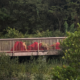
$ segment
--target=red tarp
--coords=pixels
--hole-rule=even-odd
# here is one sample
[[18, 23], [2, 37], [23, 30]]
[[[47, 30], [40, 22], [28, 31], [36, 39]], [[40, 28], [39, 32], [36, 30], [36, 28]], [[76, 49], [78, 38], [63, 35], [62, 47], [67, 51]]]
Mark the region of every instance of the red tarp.
[[34, 42], [34, 43], [28, 46], [27, 45], [27, 50], [38, 50], [38, 44], [39, 46], [39, 50], [47, 50], [47, 48], [42, 47], [42, 43]]
[[51, 45], [52, 48], [57, 50], [60, 49], [60, 43], [58, 42], [54, 43], [56, 44]]
[[[33, 50], [38, 50], [38, 44], [39, 46], [39, 50], [47, 50], [47, 48], [46, 47], [42, 47], [42, 43], [34, 42], [34, 43], [28, 46], [27, 45], [27, 49], [28, 51]], [[13, 48], [11, 50], [12, 52], [14, 48], [14, 51], [26, 51], [26, 49], [23, 45], [23, 42], [19, 41], [16, 41]], [[60, 47], [60, 43], [58, 42], [56, 43], [55, 44], [55, 49], [58, 49], [56, 50], [60, 49], [59, 45]], [[50, 45], [53, 47], [54, 47], [54, 45]]]
[[60, 43], [58, 41], [55, 46], [55, 49], [60, 49]]
[[11, 50], [12, 52], [14, 48], [14, 51], [25, 51], [27, 49], [23, 46], [23, 42], [19, 41], [16, 41], [13, 48]]

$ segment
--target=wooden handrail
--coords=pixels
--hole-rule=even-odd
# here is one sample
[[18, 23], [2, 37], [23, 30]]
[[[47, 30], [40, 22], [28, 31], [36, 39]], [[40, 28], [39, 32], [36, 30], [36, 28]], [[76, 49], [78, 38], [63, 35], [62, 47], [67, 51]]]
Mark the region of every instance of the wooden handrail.
[[40, 40], [51, 39], [64, 39], [68, 37], [39, 37], [37, 38], [8, 38], [0, 39], [0, 41], [11, 40], [37, 40], [42, 39]]

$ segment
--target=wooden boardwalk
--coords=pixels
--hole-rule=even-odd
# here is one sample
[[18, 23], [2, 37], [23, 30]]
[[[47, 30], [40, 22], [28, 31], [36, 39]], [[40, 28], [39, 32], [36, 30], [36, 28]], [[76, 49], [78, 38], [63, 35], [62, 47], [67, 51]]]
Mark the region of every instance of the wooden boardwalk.
[[52, 45], [54, 43], [62, 41], [67, 37], [43, 37], [39, 38], [12, 38], [4, 39], [0, 39], [0, 53], [3, 53], [10, 56], [33, 56], [46, 55], [60, 55], [59, 51], [61, 50], [54, 50], [56, 49], [52, 50], [45, 50], [47, 51], [43, 50], [39, 50], [39, 47], [37, 51], [31, 50], [33, 51], [14, 51], [13, 49], [13, 52], [10, 51], [12, 47], [14, 47], [15, 42], [18, 41], [26, 42], [26, 45], [29, 45], [33, 43], [34, 42], [39, 42], [37, 43], [41, 42], [48, 43], [46, 44]]

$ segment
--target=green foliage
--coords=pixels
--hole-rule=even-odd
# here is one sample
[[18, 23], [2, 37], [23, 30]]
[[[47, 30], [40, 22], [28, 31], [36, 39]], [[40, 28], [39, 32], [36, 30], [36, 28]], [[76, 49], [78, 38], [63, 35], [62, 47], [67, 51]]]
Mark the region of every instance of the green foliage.
[[63, 65], [62, 67], [58, 66], [55, 68], [53, 68], [53, 71], [52, 76], [53, 74], [52, 80], [76, 80], [78, 72], [77, 74], [77, 72], [75, 68], [69, 66]]
[[22, 33], [17, 30], [14, 29], [16, 28], [11, 28], [9, 27], [4, 31], [8, 32], [2, 37], [5, 38], [19, 38], [28, 37], [26, 38], [35, 37], [57, 37], [64, 36], [64, 32], [63, 34], [62, 32], [58, 30], [54, 31], [48, 31], [50, 30], [43, 31], [41, 32], [37, 30], [36, 34], [28, 34], [27, 32], [23, 35]]
[[76, 31], [76, 28], [74, 27], [74, 23], [73, 23], [69, 26], [66, 20], [64, 24], [65, 33], [68, 32], [72, 32]]
[[52, 32], [48, 30], [44, 31], [41, 31], [43, 32], [37, 31], [36, 35], [37, 34], [36, 36], [39, 37], [48, 37], [52, 36]]
[[[51, 76], [50, 73], [51, 73], [54, 66], [62, 64], [59, 62], [54, 59], [55, 60], [52, 59], [48, 62], [45, 61], [46, 56], [39, 56], [36, 60], [32, 55], [29, 61], [26, 60], [25, 62], [21, 63], [19, 63], [19, 58], [18, 57], [14, 58], [9, 57], [11, 56], [6, 56], [5, 53], [1, 53], [3, 54], [0, 54], [0, 80], [49, 80], [50, 79], [51, 80]], [[56, 61], [56, 63], [54, 62]]]
[[77, 30], [78, 31], [76, 31], [73, 33], [68, 32], [67, 35], [68, 33], [68, 38], [65, 39], [61, 44], [62, 51], [64, 52], [64, 57], [63, 55], [62, 59], [67, 61], [68, 65], [69, 66], [57, 67], [57, 69], [54, 69], [53, 74], [53, 80], [55, 79], [56, 80], [74, 80], [78, 79], [79, 80], [80, 70], [80, 66], [79, 68], [80, 64], [80, 25], [78, 22], [78, 26], [79, 26]]
[[7, 38], [23, 38], [24, 37], [22, 33], [17, 30], [14, 29], [16, 28], [12, 28], [8, 27], [6, 30], [7, 32], [4, 37]]
[[45, 80], [43, 74], [36, 74], [34, 80]]
[[51, 37], [63, 37], [64, 36], [64, 32], [63, 34], [60, 30], [56, 30], [54, 31], [53, 32], [53, 36]]
[[[62, 32], [64, 32], [64, 25], [65, 19], [68, 23], [70, 27], [71, 24], [74, 24], [76, 28], [77, 27], [76, 24], [78, 22], [80, 22], [80, 8], [79, 4], [80, 2], [79, 0], [73, 1], [75, 0], [67, 0], [69, 1], [65, 0], [64, 1], [60, 0], [16, 0], [18, 1], [14, 0], [9, 1], [11, 0], [9, 0], [5, 1], [7, 0], [4, 0], [0, 1], [0, 31], [2, 34], [2, 35], [6, 34], [4, 30], [4, 29], [8, 28], [9, 25], [11, 27], [9, 28], [14, 28], [19, 31], [21, 31], [24, 35], [27, 31], [28, 34], [35, 34], [37, 29], [38, 30], [41, 32], [42, 30], [45, 31], [47, 30], [52, 31], [58, 30]], [[73, 31], [72, 28], [71, 31]]]
[[5, 53], [3, 53], [1, 54], [0, 55], [0, 80], [7, 80], [9, 77], [9, 79], [19, 77], [19, 74], [22, 73], [24, 74], [25, 70], [25, 66], [22, 66], [22, 64], [20, 65], [18, 61], [18, 58], [12, 59], [10, 59], [10, 57], [3, 54]]
[[[68, 38], [63, 41], [62, 46], [62, 50], [64, 51], [65, 55], [65, 59], [68, 60], [69, 63], [72, 67], [72, 65], [76, 67], [77, 69], [79, 66], [79, 59], [80, 61], [79, 57], [80, 53], [78, 52], [80, 52], [79, 48], [80, 40], [79, 42], [80, 32], [80, 25], [77, 30], [78, 31], [76, 31], [73, 33], [68, 32], [67, 35], [68, 33]], [[77, 61], [77, 65], [76, 63]], [[64, 48], [63, 49], [63, 47], [64, 47]]]
[[25, 33], [25, 37], [56, 37], [65, 36], [63, 35], [65, 34], [58, 30], [54, 31], [53, 31], [45, 30], [47, 31], [41, 31], [43, 32], [37, 31], [36, 34], [30, 34], [32, 35], [26, 34]]
[[70, 25], [69, 31], [72, 32], [76, 31], [76, 28], [74, 28], [74, 23]]

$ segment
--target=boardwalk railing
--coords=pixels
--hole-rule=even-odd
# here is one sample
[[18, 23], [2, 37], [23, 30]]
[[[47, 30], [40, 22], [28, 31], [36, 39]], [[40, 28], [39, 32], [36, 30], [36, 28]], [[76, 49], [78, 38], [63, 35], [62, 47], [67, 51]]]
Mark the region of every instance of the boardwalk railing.
[[[49, 46], [57, 42], [63, 41], [66, 37], [42, 37], [40, 38], [12, 38], [4, 39], [0, 39], [0, 53], [4, 53], [9, 55], [12, 56], [29, 56], [34, 55], [32, 56], [41, 55], [57, 55], [57, 50], [53, 49], [55, 50], [49, 50], [51, 49], [47, 50], [40, 50], [39, 47], [40, 47], [38, 44], [37, 48], [39, 49], [35, 50], [29, 50], [31, 51], [27, 50], [29, 51], [23, 50], [22, 47], [20, 51], [19, 49], [21, 45], [19, 43], [17, 48], [16, 46], [18, 45], [14, 43], [19, 42], [25, 42], [26, 44], [26, 46], [28, 46], [34, 43], [35, 42], [48, 44]], [[19, 50], [16, 50], [17, 49]]]

